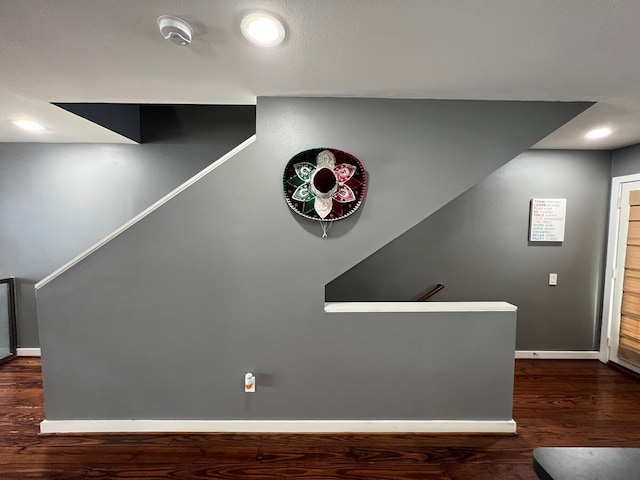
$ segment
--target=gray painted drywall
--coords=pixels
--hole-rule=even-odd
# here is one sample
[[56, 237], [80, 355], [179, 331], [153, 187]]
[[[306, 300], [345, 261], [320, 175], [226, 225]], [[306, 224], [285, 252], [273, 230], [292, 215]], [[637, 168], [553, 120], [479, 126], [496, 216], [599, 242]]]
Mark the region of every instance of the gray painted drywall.
[[[235, 107], [209, 108], [160, 106], [147, 112], [147, 116], [167, 111], [175, 117], [186, 116], [192, 121], [199, 120], [198, 136], [188, 126], [170, 135], [171, 143], [167, 144], [163, 131], [153, 134], [157, 129], [147, 126], [146, 131], [156, 142], [143, 145], [24, 144], [0, 144], [0, 278], [15, 276], [17, 280], [18, 320], [18, 347], [39, 347], [34, 284], [100, 240], [247, 138], [255, 132], [254, 107], [237, 107], [234, 116], [228, 111]], [[206, 134], [200, 130], [208, 126]]]
[[636, 174], [640, 173], [640, 145], [634, 145], [621, 149], [617, 150], [612, 153], [612, 167], [611, 176], [616, 177]]
[[[431, 301], [505, 300], [518, 306], [517, 348], [523, 350], [593, 350], [598, 348], [601, 308], [611, 162], [609, 152], [570, 151], [539, 151], [524, 153], [349, 271], [326, 285], [327, 301], [414, 301], [438, 282], [446, 286]], [[565, 241], [561, 244], [529, 243], [528, 236], [530, 198], [567, 198]], [[548, 286], [548, 274], [558, 273], [558, 286]]]
[[[462, 344], [452, 341], [452, 333], [464, 331], [457, 316], [409, 316], [405, 321], [392, 317], [324, 313], [324, 285], [435, 211], [587, 107], [585, 104], [347, 99], [260, 98], [257, 107], [257, 141], [37, 292], [47, 419], [287, 419], [430, 418], [434, 415], [464, 419], [506, 417], [503, 376], [493, 382], [488, 363], [482, 363], [481, 403], [472, 395], [451, 399], [447, 394], [471, 379], [474, 368], [464, 353], [439, 359], [435, 341], [455, 351]], [[369, 175], [369, 193], [358, 213], [333, 225], [328, 240], [322, 240], [319, 224], [298, 217], [289, 210], [281, 193], [282, 169], [294, 153], [320, 145], [344, 149], [362, 159]], [[485, 325], [512, 335], [513, 316], [478, 316], [470, 330], [488, 350], [507, 337], [481, 334]], [[242, 389], [245, 372], [258, 373], [258, 393], [247, 397]], [[415, 400], [433, 395], [431, 385], [450, 385], [425, 406]], [[511, 362], [502, 349], [513, 349], [513, 341], [499, 349], [501, 362]], [[411, 394], [399, 391], [400, 385], [417, 389]], [[410, 381], [418, 368], [421, 384]], [[469, 369], [469, 374], [444, 376]]]

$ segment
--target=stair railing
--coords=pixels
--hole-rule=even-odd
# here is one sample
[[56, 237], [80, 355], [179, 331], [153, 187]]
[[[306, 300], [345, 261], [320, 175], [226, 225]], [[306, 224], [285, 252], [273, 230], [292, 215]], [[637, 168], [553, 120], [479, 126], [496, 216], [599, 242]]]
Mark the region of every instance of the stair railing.
[[430, 297], [431, 297], [446, 287], [442, 284], [437, 284], [436, 286], [423, 295], [416, 301], [421, 302], [427, 301]]

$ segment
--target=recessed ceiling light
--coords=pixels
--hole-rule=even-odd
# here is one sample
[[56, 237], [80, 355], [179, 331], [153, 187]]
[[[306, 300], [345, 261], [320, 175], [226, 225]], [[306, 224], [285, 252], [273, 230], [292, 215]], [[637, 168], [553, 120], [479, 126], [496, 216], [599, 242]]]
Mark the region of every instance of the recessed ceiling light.
[[611, 134], [612, 133], [611, 129], [607, 128], [599, 128], [589, 131], [585, 136], [586, 138], [591, 139], [598, 139], [603, 138]]
[[41, 131], [46, 129], [40, 124], [36, 122], [28, 120], [15, 120], [11, 122], [11, 123], [20, 128], [25, 130], [32, 131]]
[[251, 13], [244, 17], [241, 23], [241, 32], [250, 42], [256, 45], [264, 47], [274, 47], [280, 45], [283, 41], [285, 37], [285, 30], [282, 22], [272, 15], [263, 13]]

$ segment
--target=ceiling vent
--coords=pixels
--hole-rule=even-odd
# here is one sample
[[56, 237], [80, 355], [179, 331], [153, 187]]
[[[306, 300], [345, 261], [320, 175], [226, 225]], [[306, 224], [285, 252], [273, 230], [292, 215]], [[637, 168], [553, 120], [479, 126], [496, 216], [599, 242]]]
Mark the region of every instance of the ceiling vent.
[[158, 27], [163, 37], [167, 40], [178, 45], [185, 46], [190, 44], [191, 42], [193, 32], [191, 27], [188, 23], [181, 19], [173, 16], [164, 15], [159, 17], [157, 20]]

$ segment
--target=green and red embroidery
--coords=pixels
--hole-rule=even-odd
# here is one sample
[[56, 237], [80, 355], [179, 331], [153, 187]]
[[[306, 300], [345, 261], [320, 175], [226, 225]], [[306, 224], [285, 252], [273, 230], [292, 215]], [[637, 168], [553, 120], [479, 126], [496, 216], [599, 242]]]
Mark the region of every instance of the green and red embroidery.
[[342, 219], [352, 214], [360, 205], [363, 201], [366, 189], [366, 173], [362, 164], [357, 158], [347, 152], [330, 148], [318, 148], [304, 151], [293, 157], [286, 165], [283, 178], [285, 198], [289, 206], [297, 213], [305, 217], [322, 222], [329, 222]]

